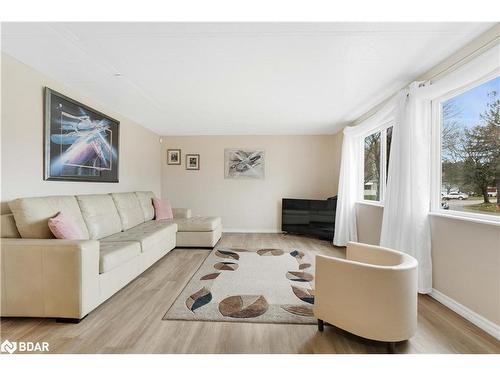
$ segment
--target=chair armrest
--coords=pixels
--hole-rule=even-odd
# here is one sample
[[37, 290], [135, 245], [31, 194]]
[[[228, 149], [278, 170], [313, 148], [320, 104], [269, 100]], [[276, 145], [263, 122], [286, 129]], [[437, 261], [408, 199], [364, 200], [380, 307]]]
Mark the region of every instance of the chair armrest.
[[172, 209], [173, 213], [173, 217], [176, 219], [181, 218], [191, 218], [191, 209], [185, 208], [174, 208]]
[[[385, 341], [385, 338], [391, 338], [410, 337], [416, 328], [417, 294], [417, 271], [416, 264], [411, 268], [374, 265], [340, 258], [328, 257], [317, 255], [316, 260], [315, 283], [315, 299], [314, 312], [316, 317], [355, 334], [372, 339]], [[392, 322], [388, 327], [384, 322]]]
[[99, 304], [99, 242], [94, 240], [23, 239], [2, 238], [0, 242], [1, 252], [1, 316], [8, 316], [53, 317], [58, 318], [82, 318]]
[[407, 254], [388, 248], [356, 242], [350, 242], [347, 244], [346, 255], [346, 259], [362, 263], [379, 266], [385, 266], [390, 267], [397, 266], [411, 267], [416, 267], [418, 263], [415, 258], [412, 257]]

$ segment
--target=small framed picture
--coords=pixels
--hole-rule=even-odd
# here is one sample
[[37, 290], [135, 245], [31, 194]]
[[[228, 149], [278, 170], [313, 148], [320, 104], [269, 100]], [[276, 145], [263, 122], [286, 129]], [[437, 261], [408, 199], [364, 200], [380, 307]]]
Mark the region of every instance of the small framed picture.
[[186, 169], [189, 170], [199, 170], [200, 168], [200, 155], [198, 154], [186, 154]]
[[179, 149], [168, 149], [167, 152], [167, 164], [170, 165], [180, 165], [181, 163], [181, 150]]

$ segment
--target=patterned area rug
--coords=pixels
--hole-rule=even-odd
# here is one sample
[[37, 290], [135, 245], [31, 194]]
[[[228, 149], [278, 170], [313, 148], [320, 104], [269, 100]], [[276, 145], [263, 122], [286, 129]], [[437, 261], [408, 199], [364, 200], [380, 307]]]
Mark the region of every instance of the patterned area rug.
[[219, 248], [212, 251], [166, 313], [162, 320], [234, 321], [248, 322], [316, 324], [312, 309], [314, 301], [314, 268], [313, 259], [300, 250], [263, 249], [255, 250], [228, 248]]

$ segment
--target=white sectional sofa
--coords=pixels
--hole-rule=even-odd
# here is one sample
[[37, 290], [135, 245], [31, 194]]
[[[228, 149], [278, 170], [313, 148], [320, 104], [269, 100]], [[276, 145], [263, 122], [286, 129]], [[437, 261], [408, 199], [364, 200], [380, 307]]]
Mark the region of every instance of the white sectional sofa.
[[[78, 321], [177, 246], [184, 247], [213, 247], [221, 237], [222, 225], [219, 217], [191, 217], [190, 209], [174, 209], [174, 219], [154, 221], [153, 192], [111, 193], [110, 194], [21, 198], [8, 203], [12, 213], [1, 217], [1, 317], [48, 317], [71, 321]], [[85, 240], [60, 240], [54, 238], [48, 227], [48, 219], [61, 211], [77, 224], [85, 236]]]

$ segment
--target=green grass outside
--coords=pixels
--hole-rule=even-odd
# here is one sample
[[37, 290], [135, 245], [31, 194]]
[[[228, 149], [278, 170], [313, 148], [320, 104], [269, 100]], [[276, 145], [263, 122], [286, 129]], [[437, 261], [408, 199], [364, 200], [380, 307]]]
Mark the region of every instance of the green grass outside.
[[493, 203], [483, 203], [464, 206], [465, 209], [473, 211], [476, 211], [488, 213], [492, 213], [496, 215], [500, 215], [500, 206], [495, 203], [497, 202]]

